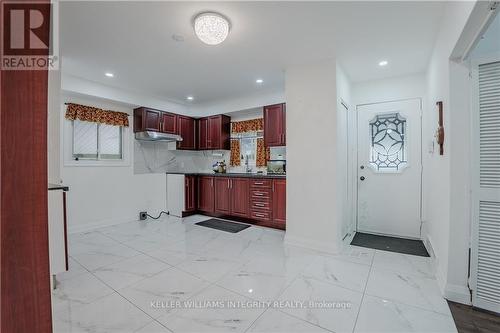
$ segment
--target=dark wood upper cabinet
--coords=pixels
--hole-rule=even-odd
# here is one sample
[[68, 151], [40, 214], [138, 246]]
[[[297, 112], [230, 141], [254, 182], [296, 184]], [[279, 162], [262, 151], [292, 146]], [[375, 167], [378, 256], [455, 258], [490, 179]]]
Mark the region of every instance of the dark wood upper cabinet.
[[280, 104], [265, 106], [263, 111], [264, 117], [264, 137], [265, 145], [269, 147], [278, 146], [282, 146], [286, 145], [286, 106], [283, 102], [282, 104]]
[[211, 149], [230, 150], [230, 117], [223, 115], [216, 115], [218, 116], [213, 116], [202, 118], [198, 120], [198, 149], [202, 150], [205, 149]]
[[208, 118], [202, 118], [197, 120], [197, 125], [198, 135], [197, 133], [198, 140], [197, 145], [198, 149], [202, 150], [207, 149], [207, 145], [208, 125]]
[[196, 193], [196, 176], [188, 175], [187, 175], [183, 178], [185, 178], [185, 212], [192, 212], [196, 211], [197, 206]]
[[172, 113], [162, 112], [161, 121], [161, 132], [172, 134], [178, 134], [177, 131], [177, 115]]
[[274, 223], [284, 227], [286, 220], [286, 179], [273, 179], [272, 195], [273, 215], [273, 221]]
[[182, 141], [178, 142], [177, 147], [178, 149], [195, 150], [196, 146], [195, 119], [193, 118], [179, 115], [177, 118], [177, 129], [178, 133], [183, 139]]
[[249, 217], [249, 179], [245, 178], [230, 178], [231, 202], [231, 207], [230, 211], [231, 215], [243, 217]]
[[215, 191], [215, 212], [225, 214], [229, 214], [231, 209], [230, 204], [230, 183], [231, 179], [227, 177], [214, 177]]
[[158, 110], [146, 108], [145, 107], [142, 107], [134, 109], [134, 132], [149, 131], [161, 131], [161, 125], [162, 112]]
[[213, 213], [214, 211], [215, 198], [214, 193], [214, 177], [204, 176], [200, 176], [202, 177], [198, 177], [198, 186], [197, 190], [198, 196], [198, 210], [208, 213]]

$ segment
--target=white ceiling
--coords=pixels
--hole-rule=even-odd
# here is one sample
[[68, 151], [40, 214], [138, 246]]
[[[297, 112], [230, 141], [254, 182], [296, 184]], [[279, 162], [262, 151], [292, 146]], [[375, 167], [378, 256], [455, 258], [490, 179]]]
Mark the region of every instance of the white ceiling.
[[[185, 103], [185, 97], [192, 94], [195, 98], [193, 105], [266, 92], [283, 90], [285, 69], [290, 66], [336, 57], [352, 81], [356, 82], [425, 71], [431, 53], [444, 7], [443, 2], [235, 2], [116, 2], [60, 2], [60, 39], [63, 72], [94, 81]], [[191, 24], [192, 16], [207, 10], [220, 12], [231, 20], [232, 27], [228, 40], [217, 46], [206, 46], [195, 37]], [[173, 34], [182, 35], [185, 41], [177, 42], [171, 38]], [[389, 65], [383, 68], [378, 66], [378, 61], [388, 59]], [[103, 76], [106, 71], [115, 73], [114, 79]], [[255, 83], [256, 78], [262, 78], [265, 83], [259, 86]]]

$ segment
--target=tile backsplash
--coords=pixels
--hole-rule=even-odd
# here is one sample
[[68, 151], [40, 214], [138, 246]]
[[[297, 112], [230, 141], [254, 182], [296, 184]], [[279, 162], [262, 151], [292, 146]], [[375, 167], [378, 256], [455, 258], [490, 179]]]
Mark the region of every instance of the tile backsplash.
[[177, 172], [206, 172], [212, 170], [212, 165], [217, 161], [225, 160], [228, 165], [230, 156], [229, 151], [196, 151], [174, 150], [168, 150], [168, 145], [175, 145], [175, 143], [156, 142], [142, 142], [134, 140], [134, 174], [154, 173]]

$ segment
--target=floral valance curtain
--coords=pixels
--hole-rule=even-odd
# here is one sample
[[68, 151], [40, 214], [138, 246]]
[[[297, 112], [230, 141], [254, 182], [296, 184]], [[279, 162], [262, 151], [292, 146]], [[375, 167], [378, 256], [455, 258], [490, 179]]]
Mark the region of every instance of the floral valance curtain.
[[253, 119], [244, 121], [234, 122], [232, 123], [231, 130], [232, 133], [239, 133], [252, 132], [263, 131], [264, 127], [263, 120], [263, 118], [259, 118], [257, 119]]
[[65, 118], [69, 120], [77, 120], [100, 123], [109, 125], [129, 127], [128, 114], [123, 112], [119, 112], [101, 109], [89, 106], [82, 105], [71, 103], [67, 103], [67, 108]]
[[241, 162], [240, 141], [237, 139], [231, 139], [230, 144], [231, 142], [230, 151], [230, 166], [241, 166]]

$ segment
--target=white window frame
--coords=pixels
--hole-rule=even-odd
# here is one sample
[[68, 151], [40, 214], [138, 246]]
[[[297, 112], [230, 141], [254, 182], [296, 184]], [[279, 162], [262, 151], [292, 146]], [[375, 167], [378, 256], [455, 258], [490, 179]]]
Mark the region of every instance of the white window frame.
[[131, 132], [130, 127], [122, 127], [121, 131], [122, 141], [122, 159], [119, 160], [115, 159], [107, 160], [109, 159], [80, 159], [76, 160], [73, 156], [73, 122], [64, 118], [64, 112], [62, 112], [63, 133], [62, 142], [64, 161], [64, 166], [69, 167], [74, 167], [78, 166], [85, 167], [94, 167], [98, 166], [109, 167], [125, 167], [131, 165], [131, 155], [130, 151], [131, 139]]

